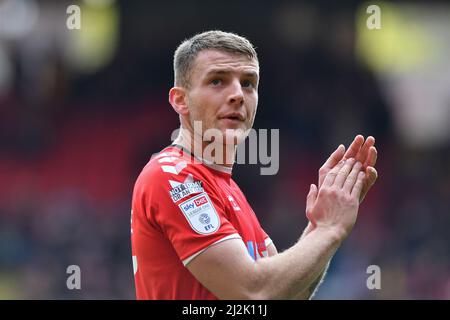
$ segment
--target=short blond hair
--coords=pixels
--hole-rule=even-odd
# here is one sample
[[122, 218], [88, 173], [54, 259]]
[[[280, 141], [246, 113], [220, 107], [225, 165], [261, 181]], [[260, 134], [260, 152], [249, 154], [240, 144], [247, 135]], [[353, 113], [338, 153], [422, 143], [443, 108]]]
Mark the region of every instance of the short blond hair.
[[201, 33], [183, 41], [175, 51], [173, 64], [174, 70], [174, 82], [175, 86], [180, 86], [188, 88], [190, 83], [190, 76], [194, 63], [195, 59], [200, 51], [212, 49], [231, 53], [244, 55], [251, 59], [258, 61], [257, 53], [252, 43], [246, 38], [233, 33], [216, 30]]

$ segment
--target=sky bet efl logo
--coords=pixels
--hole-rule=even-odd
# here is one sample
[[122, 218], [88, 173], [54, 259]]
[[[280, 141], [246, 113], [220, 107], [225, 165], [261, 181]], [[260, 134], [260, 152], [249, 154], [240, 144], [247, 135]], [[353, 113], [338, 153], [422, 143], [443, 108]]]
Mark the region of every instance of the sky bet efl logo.
[[206, 198], [206, 196], [203, 196], [198, 199], [195, 199], [193, 203], [191, 203], [184, 205], [183, 209], [187, 212], [189, 213], [190, 210], [198, 207], [208, 202], [208, 201]]
[[220, 220], [216, 211], [210, 199], [206, 193], [201, 193], [201, 194], [186, 201], [180, 204], [179, 207], [183, 213], [190, 225], [192, 229], [196, 232], [200, 234], [210, 234], [216, 232], [220, 226]]
[[206, 203], [207, 201], [206, 197], [204, 196], [202, 196], [202, 197], [194, 201], [194, 203], [197, 205], [195, 206], [199, 206]]

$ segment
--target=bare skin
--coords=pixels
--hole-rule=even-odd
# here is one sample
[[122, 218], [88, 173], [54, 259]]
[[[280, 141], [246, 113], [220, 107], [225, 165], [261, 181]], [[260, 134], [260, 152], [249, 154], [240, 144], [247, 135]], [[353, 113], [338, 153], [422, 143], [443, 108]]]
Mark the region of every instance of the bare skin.
[[[259, 68], [257, 61], [249, 59], [245, 56], [226, 53], [214, 50], [200, 51], [196, 59], [192, 74], [189, 88], [173, 87], [169, 92], [169, 100], [173, 108], [180, 116], [182, 132], [175, 142], [194, 151], [194, 138], [198, 145], [202, 145], [202, 151], [211, 143], [216, 143], [210, 140], [204, 141], [204, 132], [211, 129], [218, 129], [224, 137], [226, 143], [228, 133], [227, 129], [245, 131], [252, 128], [256, 113], [258, 98]], [[235, 158], [235, 150], [237, 142], [233, 139], [227, 139], [233, 143], [223, 144], [225, 158], [219, 159], [208, 159], [215, 163], [232, 166]], [[194, 121], [201, 121], [203, 132], [195, 132]]]
[[[305, 299], [310, 297], [313, 290], [323, 275], [331, 258], [352, 229], [356, 221], [360, 203], [377, 179], [375, 167], [377, 155], [374, 138], [358, 135], [346, 151], [343, 145], [338, 147], [319, 170], [319, 180], [317, 186], [313, 184], [307, 197], [306, 213], [309, 223], [298, 242], [286, 251], [278, 253], [274, 244], [268, 247], [269, 257], [253, 261], [249, 255], [242, 240], [231, 239], [210, 247], [190, 262], [186, 268], [210, 291], [221, 299]], [[191, 150], [195, 141], [201, 141], [202, 150], [215, 141], [204, 141], [203, 133], [195, 131], [194, 121], [202, 121], [202, 130], [217, 129], [227, 136], [227, 129], [237, 129], [246, 130], [252, 127], [256, 113], [258, 99], [259, 63], [246, 57], [215, 50], [206, 50], [198, 53], [190, 80], [190, 88], [174, 87], [169, 91], [169, 100], [175, 111], [179, 114], [182, 130], [175, 142]], [[232, 143], [223, 143], [225, 157], [219, 160], [227, 166], [233, 165], [237, 140], [232, 138]]]

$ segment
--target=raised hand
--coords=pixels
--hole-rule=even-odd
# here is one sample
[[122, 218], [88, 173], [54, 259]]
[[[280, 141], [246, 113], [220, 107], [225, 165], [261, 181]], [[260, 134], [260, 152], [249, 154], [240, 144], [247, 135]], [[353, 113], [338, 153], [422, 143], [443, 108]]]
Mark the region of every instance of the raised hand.
[[335, 233], [343, 240], [351, 231], [356, 221], [359, 205], [359, 201], [362, 191], [364, 183], [365, 174], [361, 169], [363, 164], [353, 158], [349, 158], [340, 162], [330, 170], [324, 179], [322, 185], [319, 189], [312, 183], [307, 199], [306, 210], [306, 214], [313, 228], [327, 228]]
[[330, 170], [343, 159], [353, 158], [362, 164], [362, 169], [365, 173], [365, 177], [362, 190], [359, 201], [362, 202], [367, 193], [376, 181], [378, 174], [374, 167], [377, 159], [377, 151], [374, 145], [376, 140], [370, 135], [364, 142], [364, 137], [361, 135], [357, 135], [347, 150], [345, 152], [345, 146], [341, 144], [330, 156], [324, 164], [319, 170], [319, 179], [318, 186], [320, 188], [325, 178]]

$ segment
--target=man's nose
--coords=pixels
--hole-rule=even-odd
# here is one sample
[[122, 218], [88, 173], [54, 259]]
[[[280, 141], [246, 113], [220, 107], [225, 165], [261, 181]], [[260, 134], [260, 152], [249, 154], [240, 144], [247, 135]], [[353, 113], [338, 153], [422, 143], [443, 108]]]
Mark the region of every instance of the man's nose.
[[228, 99], [230, 104], [237, 105], [241, 106], [242, 105], [244, 101], [244, 97], [242, 87], [240, 83], [240, 81], [233, 81], [231, 88], [230, 94]]

